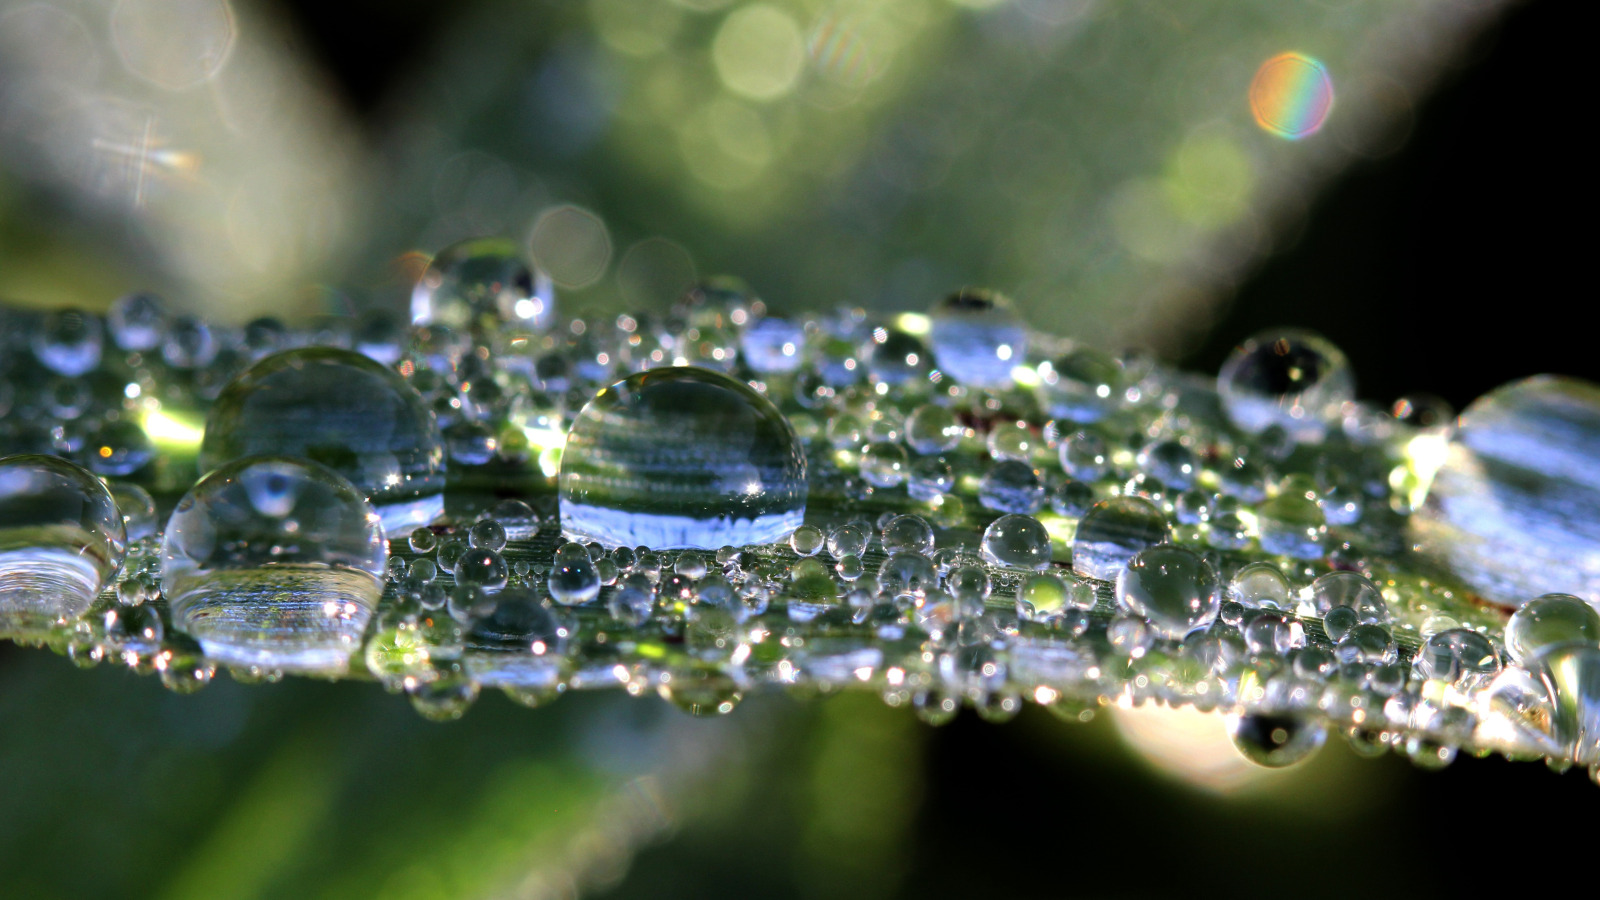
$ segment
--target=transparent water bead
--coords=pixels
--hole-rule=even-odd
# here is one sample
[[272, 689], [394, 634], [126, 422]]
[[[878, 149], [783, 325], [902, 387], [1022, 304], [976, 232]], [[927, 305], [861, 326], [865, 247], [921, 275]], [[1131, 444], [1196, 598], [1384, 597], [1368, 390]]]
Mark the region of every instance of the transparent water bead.
[[1226, 414], [1239, 429], [1257, 434], [1272, 426], [1279, 426], [1298, 442], [1320, 441], [1330, 420], [1335, 420], [1343, 404], [1354, 399], [1354, 376], [1342, 351], [1317, 333], [1294, 329], [1274, 329], [1258, 333], [1237, 346], [1225, 362], [1218, 376], [1218, 388]]
[[1027, 344], [1027, 333], [1017, 316], [1010, 300], [997, 292], [967, 288], [945, 297], [930, 310], [930, 343], [939, 369], [966, 385], [983, 388], [1001, 388], [1012, 384], [1012, 368], [1024, 358]]
[[[1511, 606], [1545, 593], [1566, 592], [1600, 603], [1600, 386], [1576, 379], [1540, 376], [1505, 385], [1471, 403], [1460, 417], [1461, 426], [1447, 448], [1422, 505], [1411, 518], [1411, 534], [1426, 555], [1449, 568], [1487, 598]], [[1426, 468], [1428, 460], [1417, 460], [1415, 465]]]
[[1271, 768], [1285, 767], [1307, 759], [1326, 741], [1326, 726], [1314, 718], [1289, 714], [1242, 713], [1227, 716], [1227, 728], [1235, 746], [1245, 758], [1259, 765]]
[[1582, 599], [1568, 594], [1547, 594], [1528, 601], [1514, 612], [1505, 628], [1505, 645], [1510, 659], [1525, 666], [1532, 666], [1539, 655], [1548, 649], [1568, 644], [1600, 647], [1600, 610]]
[[1418, 674], [1427, 679], [1437, 679], [1454, 683], [1464, 679], [1493, 674], [1499, 671], [1502, 665], [1499, 654], [1488, 637], [1466, 628], [1456, 628], [1441, 631], [1429, 636], [1418, 651], [1412, 665]]
[[602, 390], [580, 412], [569, 434], [559, 473], [560, 513], [563, 532], [574, 540], [597, 541], [606, 546], [714, 549], [783, 540], [803, 522], [807, 492], [806, 461], [795, 431], [769, 400], [736, 379], [710, 370], [687, 367], [665, 367], [638, 373]]
[[124, 296], [113, 302], [106, 315], [106, 326], [114, 343], [123, 350], [133, 352], [145, 352], [155, 349], [162, 343], [167, 325], [167, 315], [163, 301], [155, 295], [148, 293], [132, 293]]
[[1049, 533], [1041, 523], [1030, 516], [1019, 514], [1008, 514], [995, 519], [985, 530], [980, 547], [985, 560], [998, 566], [1042, 571], [1050, 566], [1052, 555]]
[[126, 548], [125, 524], [105, 484], [87, 471], [58, 457], [24, 455], [0, 458], [0, 629], [25, 631], [50, 625], [59, 618], [83, 615], [122, 564]]
[[31, 345], [35, 355], [44, 366], [61, 376], [76, 377], [88, 373], [100, 363], [104, 335], [98, 316], [76, 309], [62, 309], [46, 315], [31, 333]]
[[209, 471], [237, 459], [263, 454], [305, 458], [334, 470], [364, 494], [378, 510], [387, 536], [398, 537], [442, 514], [446, 461], [439, 429], [422, 396], [394, 371], [357, 352], [335, 348], [306, 347], [275, 354], [256, 363], [226, 386], [208, 413], [200, 457], [201, 471]]
[[1160, 509], [1148, 501], [1137, 497], [1115, 497], [1096, 504], [1079, 522], [1073, 542], [1072, 557], [1073, 570], [1083, 575], [1106, 581], [1115, 580], [1129, 561], [1140, 551], [1169, 540], [1169, 528], [1166, 518]]
[[210, 473], [182, 498], [168, 522], [161, 550], [161, 584], [176, 627], [197, 639], [207, 655], [223, 663], [244, 667], [329, 673], [344, 672], [384, 588], [387, 546], [378, 514], [357, 489], [337, 473], [312, 461], [279, 457], [252, 457], [227, 464]]
[[553, 284], [541, 273], [537, 274], [514, 242], [500, 238], [480, 238], [463, 241], [446, 248], [435, 257], [415, 287], [410, 301], [413, 324], [440, 324], [457, 331], [467, 331], [476, 326], [516, 323], [541, 331], [548, 328], [555, 314]]
[[741, 351], [746, 362], [754, 372], [765, 375], [789, 373], [798, 369], [803, 361], [802, 351], [805, 345], [805, 332], [802, 324], [777, 317], [765, 317], [745, 328], [741, 335]]
[[1116, 583], [1117, 603], [1124, 609], [1143, 618], [1159, 636], [1172, 639], [1182, 638], [1190, 632], [1211, 622], [1218, 614], [1220, 602], [1220, 585], [1214, 570], [1202, 557], [1192, 551], [1175, 545], [1163, 544], [1144, 549], [1132, 558], [1118, 576]]
[[1122, 399], [1123, 370], [1116, 359], [1092, 348], [1080, 347], [1039, 366], [1041, 383], [1037, 393], [1051, 416], [1083, 424], [1098, 422], [1118, 407]]
[[1267, 562], [1254, 562], [1241, 567], [1230, 582], [1228, 594], [1231, 599], [1248, 608], [1280, 609], [1289, 606], [1290, 586], [1288, 580], [1277, 566]]

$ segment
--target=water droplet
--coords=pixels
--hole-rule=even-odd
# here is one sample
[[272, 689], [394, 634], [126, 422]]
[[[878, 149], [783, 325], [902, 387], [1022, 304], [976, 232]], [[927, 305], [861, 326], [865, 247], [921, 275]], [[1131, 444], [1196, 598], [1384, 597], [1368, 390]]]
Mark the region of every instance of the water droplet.
[[1024, 359], [1027, 346], [1027, 334], [1008, 299], [997, 292], [968, 288], [947, 296], [930, 310], [930, 341], [939, 369], [964, 384], [984, 388], [1001, 388], [1010, 385], [1012, 369]]
[[858, 463], [858, 469], [863, 480], [873, 487], [880, 488], [891, 488], [899, 486], [905, 479], [908, 466], [908, 457], [905, 448], [897, 443], [883, 442], [875, 442], [867, 445], [862, 451]]
[[1051, 416], [1083, 424], [1098, 422], [1119, 406], [1123, 398], [1123, 372], [1116, 359], [1099, 351], [1084, 347], [1078, 348], [1039, 367], [1041, 384], [1038, 390], [1041, 399]]
[[1460, 429], [1448, 446], [1421, 508], [1411, 517], [1411, 533], [1425, 554], [1449, 568], [1486, 597], [1512, 606], [1534, 596], [1560, 591], [1600, 603], [1600, 386], [1574, 379], [1541, 376], [1507, 384], [1476, 400], [1462, 413]]
[[600, 575], [586, 548], [580, 544], [570, 542], [558, 548], [552, 562], [548, 578], [548, 587], [551, 595], [557, 602], [568, 605], [585, 603], [597, 597], [600, 589]]
[[925, 378], [931, 366], [930, 354], [919, 339], [903, 331], [878, 328], [865, 351], [867, 370], [874, 381], [889, 385], [898, 385]]
[[100, 362], [103, 340], [102, 329], [98, 317], [81, 310], [68, 308], [52, 312], [43, 317], [31, 335], [31, 345], [35, 355], [45, 367], [62, 376], [77, 377], [92, 371]]
[[1563, 644], [1600, 645], [1600, 611], [1583, 599], [1567, 594], [1547, 594], [1526, 602], [1512, 615], [1505, 628], [1505, 646], [1511, 659], [1525, 666], [1531, 666], [1543, 651]]
[[1428, 637], [1419, 649], [1413, 661], [1416, 672], [1425, 679], [1438, 679], [1453, 683], [1497, 673], [1502, 665], [1499, 654], [1488, 637], [1469, 629], [1457, 628], [1438, 632]]
[[954, 413], [949, 408], [933, 404], [923, 404], [915, 409], [907, 419], [905, 424], [906, 440], [911, 449], [920, 454], [929, 455], [947, 452], [955, 448], [959, 443], [964, 430]]
[[480, 238], [463, 241], [446, 248], [435, 257], [413, 290], [411, 301], [412, 322], [418, 325], [439, 324], [460, 332], [504, 322], [518, 323], [540, 331], [547, 330], [555, 315], [553, 286], [543, 276], [537, 277], [516, 244], [506, 238]]
[[0, 458], [0, 627], [24, 630], [45, 627], [60, 617], [74, 617], [83, 614], [122, 564], [126, 547], [126, 527], [108, 490], [94, 475], [71, 463], [54, 457], [22, 455]]
[[1269, 562], [1254, 562], [1240, 568], [1231, 581], [1229, 587], [1229, 597], [1247, 608], [1285, 609], [1289, 604], [1290, 586], [1287, 579], [1278, 567]]
[[803, 522], [807, 489], [805, 458], [797, 436], [772, 403], [740, 381], [702, 368], [668, 367], [638, 373], [601, 391], [578, 415], [562, 456], [560, 479], [562, 529], [569, 536], [609, 545], [715, 549], [726, 544], [746, 545], [781, 541]]
[[1053, 572], [1038, 572], [1028, 575], [1019, 581], [1016, 594], [1017, 613], [1020, 618], [1032, 621], [1050, 621], [1071, 610], [1091, 610], [1096, 600], [1093, 588], [1086, 583], [1074, 580], [1070, 583]]
[[980, 482], [978, 492], [980, 502], [985, 508], [1004, 513], [1033, 514], [1043, 506], [1045, 488], [1039, 472], [1027, 463], [1015, 460], [1005, 460], [995, 464]]
[[1287, 714], [1245, 713], [1227, 716], [1228, 730], [1235, 746], [1245, 758], [1259, 765], [1272, 768], [1286, 767], [1307, 759], [1325, 742], [1327, 728], [1318, 720], [1311, 717]]
[[144, 352], [152, 350], [160, 345], [165, 334], [167, 319], [164, 303], [157, 296], [147, 293], [135, 293], [121, 297], [113, 303], [107, 313], [106, 324], [114, 343], [123, 350], [133, 352]]
[[885, 553], [911, 553], [925, 556], [933, 552], [935, 541], [932, 527], [921, 517], [914, 515], [900, 515], [894, 517], [884, 525], [881, 538]]
[[1387, 624], [1389, 620], [1388, 608], [1379, 589], [1371, 580], [1356, 572], [1346, 571], [1335, 571], [1319, 577], [1311, 585], [1309, 591], [1313, 612], [1326, 618], [1334, 608], [1349, 607], [1355, 614], [1355, 624]]
[[1110, 471], [1109, 448], [1103, 438], [1092, 432], [1078, 431], [1063, 439], [1059, 446], [1059, 457], [1063, 470], [1072, 477], [1087, 482], [1097, 481]]
[[503, 550], [507, 542], [507, 531], [495, 518], [484, 518], [473, 524], [469, 531], [468, 537], [470, 546], [474, 548], [495, 551]]
[[765, 375], [795, 372], [802, 363], [805, 344], [805, 331], [801, 324], [777, 317], [767, 317], [758, 320], [744, 330], [741, 335], [741, 349], [746, 362], [754, 372]]
[[1164, 544], [1146, 548], [1132, 558], [1117, 578], [1116, 594], [1119, 605], [1130, 612], [1144, 618], [1160, 637], [1178, 639], [1195, 629], [1210, 623], [1219, 612], [1220, 586], [1214, 571], [1202, 557], [1182, 547]]
[[1336, 656], [1344, 663], [1385, 664], [1394, 662], [1397, 656], [1397, 649], [1388, 629], [1376, 624], [1357, 624], [1349, 629], [1338, 643], [1335, 650]]
[[1554, 703], [1554, 733], [1566, 747], [1573, 761], [1581, 765], [1600, 763], [1600, 647], [1565, 644], [1547, 649], [1539, 658], [1539, 671]]
[[1309, 486], [1295, 476], [1285, 480], [1285, 484], [1278, 494], [1260, 505], [1257, 511], [1259, 535], [1262, 549], [1267, 553], [1297, 559], [1315, 559], [1323, 556], [1323, 543], [1326, 533], [1325, 515], [1316, 499], [1314, 486]]
[[997, 518], [986, 527], [981, 543], [981, 551], [986, 561], [998, 566], [1031, 570], [1042, 570], [1050, 566], [1052, 555], [1049, 533], [1040, 522], [1030, 516], [1019, 514], [1008, 514]]
[[386, 534], [397, 538], [441, 515], [446, 472], [439, 429], [419, 394], [393, 371], [354, 351], [309, 346], [276, 354], [258, 362], [224, 388], [209, 412], [200, 453], [201, 470], [210, 470], [237, 459], [258, 455], [280, 455], [307, 459], [329, 467], [349, 481], [371, 501], [382, 518]]
[[743, 698], [743, 686], [730, 672], [716, 668], [673, 671], [669, 679], [665, 679], [658, 685], [658, 693], [674, 706], [692, 715], [701, 717], [725, 715], [733, 711]]
[[1089, 577], [1108, 581], [1115, 580], [1129, 561], [1141, 550], [1166, 541], [1170, 537], [1167, 520], [1159, 508], [1147, 501], [1136, 497], [1115, 497], [1096, 504], [1079, 522], [1073, 544], [1073, 567], [1075, 571]]
[[1249, 433], [1258, 433], [1271, 426], [1279, 426], [1298, 442], [1320, 441], [1330, 420], [1336, 420], [1341, 406], [1354, 398], [1354, 378], [1343, 352], [1325, 338], [1309, 331], [1285, 329], [1260, 332], [1236, 347], [1222, 367], [1218, 377], [1218, 389], [1226, 413], [1236, 426]]
[[871, 540], [871, 531], [864, 525], [857, 523], [847, 523], [836, 528], [830, 533], [827, 542], [828, 552], [837, 559], [847, 556], [859, 556], [864, 553]]
[[1146, 445], [1137, 455], [1137, 463], [1145, 473], [1166, 485], [1176, 492], [1186, 491], [1193, 486], [1198, 473], [1199, 461], [1194, 453], [1177, 440], [1162, 440]]
[[342, 672], [359, 642], [383, 588], [387, 548], [378, 516], [360, 492], [338, 474], [315, 463], [278, 457], [253, 457], [226, 464], [205, 477], [181, 500], [167, 525], [162, 548], [161, 579], [175, 626], [198, 640], [207, 655], [229, 665], [322, 672]]
[[824, 543], [824, 536], [820, 529], [809, 525], [801, 525], [790, 537], [789, 543], [794, 552], [803, 557], [813, 556], [820, 552]]

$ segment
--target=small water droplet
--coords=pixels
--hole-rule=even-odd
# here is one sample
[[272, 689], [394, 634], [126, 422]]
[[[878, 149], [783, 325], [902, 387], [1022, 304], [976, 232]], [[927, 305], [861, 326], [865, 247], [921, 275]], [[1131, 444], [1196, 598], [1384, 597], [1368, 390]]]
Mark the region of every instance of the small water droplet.
[[1259, 332], [1238, 346], [1225, 362], [1218, 376], [1218, 388], [1226, 413], [1236, 426], [1252, 435], [1274, 425], [1282, 428], [1295, 439], [1306, 443], [1321, 440], [1329, 420], [1336, 419], [1341, 406], [1354, 398], [1354, 379], [1344, 353], [1324, 338], [1309, 331], [1287, 329]]
[[1217, 616], [1220, 600], [1220, 587], [1213, 569], [1202, 557], [1185, 548], [1165, 544], [1146, 548], [1133, 557], [1119, 574], [1116, 584], [1117, 602], [1125, 609], [1144, 618], [1160, 637], [1178, 639], [1212, 621]]

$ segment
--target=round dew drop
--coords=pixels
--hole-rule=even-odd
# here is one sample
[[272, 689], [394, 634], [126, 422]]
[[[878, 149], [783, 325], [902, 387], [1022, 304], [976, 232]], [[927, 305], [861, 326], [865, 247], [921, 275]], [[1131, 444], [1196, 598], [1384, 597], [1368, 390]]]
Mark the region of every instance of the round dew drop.
[[0, 458], [0, 628], [22, 630], [47, 628], [59, 618], [83, 615], [122, 564], [126, 548], [126, 526], [111, 495], [101, 481], [77, 465], [52, 456], [21, 455]]
[[803, 523], [807, 491], [806, 458], [794, 430], [770, 401], [740, 381], [717, 372], [693, 367], [666, 367], [635, 374], [600, 391], [578, 414], [563, 452], [559, 480], [562, 531], [573, 540], [596, 541], [608, 547], [643, 545], [658, 549], [691, 548], [715, 550], [723, 546], [771, 543], [784, 539]]
[[312, 462], [281, 457], [252, 457], [223, 465], [202, 479], [180, 502], [168, 522], [162, 545], [161, 580], [175, 626], [195, 638], [209, 657], [235, 666], [328, 673], [344, 672], [383, 591], [388, 548], [377, 512], [355, 487], [332, 470]]
[[421, 396], [398, 373], [356, 352], [335, 348], [307, 346], [263, 358], [225, 387], [208, 414], [199, 459], [204, 472], [248, 456], [275, 455], [300, 458], [321, 464], [338, 473], [372, 502], [389, 537], [403, 536], [442, 514], [446, 456], [437, 422]]

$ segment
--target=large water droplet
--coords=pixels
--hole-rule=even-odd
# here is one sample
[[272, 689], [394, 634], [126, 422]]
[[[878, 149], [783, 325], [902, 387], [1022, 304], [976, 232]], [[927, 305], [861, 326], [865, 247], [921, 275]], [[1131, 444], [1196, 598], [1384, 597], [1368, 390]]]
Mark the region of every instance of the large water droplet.
[[946, 297], [931, 309], [930, 343], [939, 368], [963, 384], [984, 388], [1008, 387], [1012, 380], [1011, 371], [1025, 356], [1027, 336], [1009, 300], [999, 293], [976, 289], [964, 289]]
[[1240, 429], [1255, 434], [1277, 424], [1299, 441], [1317, 441], [1325, 434], [1328, 420], [1336, 416], [1341, 405], [1354, 397], [1354, 378], [1345, 356], [1335, 345], [1313, 332], [1291, 329], [1274, 329], [1258, 333], [1237, 346], [1224, 364], [1218, 376], [1218, 387], [1227, 415]]
[[377, 513], [356, 488], [332, 470], [311, 462], [280, 457], [252, 457], [225, 465], [205, 477], [181, 500], [167, 524], [162, 546], [161, 585], [171, 609], [174, 625], [197, 639], [208, 655], [224, 663], [248, 667], [325, 672], [343, 672], [383, 591], [387, 546]]
[[199, 460], [203, 471], [213, 469], [234, 460], [255, 455], [279, 455], [309, 459], [335, 470], [372, 501], [389, 536], [400, 536], [442, 514], [445, 471], [443, 444], [436, 421], [420, 395], [394, 371], [356, 352], [336, 348], [308, 347], [284, 352], [263, 359], [226, 386], [209, 413]]
[[995, 519], [985, 530], [980, 548], [985, 559], [995, 565], [1020, 569], [1043, 570], [1050, 565], [1052, 555], [1049, 534], [1041, 523], [1030, 516], [1019, 514], [1008, 514]]
[[1081, 574], [1106, 581], [1115, 580], [1128, 562], [1141, 550], [1166, 541], [1169, 536], [1168, 523], [1161, 510], [1145, 499], [1134, 497], [1115, 497], [1097, 504], [1079, 522], [1073, 544], [1073, 569]]
[[412, 296], [412, 320], [414, 324], [439, 324], [458, 331], [469, 331], [475, 326], [505, 322], [522, 323], [537, 330], [547, 329], [555, 314], [553, 285], [541, 272], [537, 275], [512, 240], [497, 238], [480, 238], [463, 241], [446, 248], [436, 256], [414, 288]]
[[1600, 646], [1600, 611], [1580, 598], [1565, 594], [1547, 594], [1528, 601], [1512, 615], [1505, 629], [1505, 645], [1511, 659], [1525, 666], [1533, 665], [1538, 655], [1548, 649], [1566, 644]]
[[1580, 380], [1541, 376], [1504, 385], [1468, 406], [1423, 504], [1411, 520], [1412, 533], [1426, 555], [1445, 565], [1489, 599], [1513, 605], [1545, 593], [1568, 592], [1600, 603], [1600, 386]]
[[772, 543], [783, 539], [803, 522], [807, 490], [805, 457], [793, 429], [770, 401], [738, 380], [710, 370], [670, 366], [636, 374], [601, 391], [577, 416], [563, 453], [559, 480], [562, 529], [573, 540], [596, 540], [608, 546], [717, 549], [723, 546]]
[[1229, 716], [1227, 720], [1229, 733], [1235, 746], [1246, 759], [1265, 767], [1278, 768], [1294, 764], [1307, 758], [1324, 744], [1326, 736], [1325, 725], [1313, 718], [1288, 714], [1247, 713]]
[[1116, 600], [1124, 609], [1145, 619], [1159, 636], [1174, 639], [1181, 638], [1196, 628], [1206, 625], [1216, 617], [1220, 603], [1220, 585], [1214, 570], [1201, 556], [1177, 545], [1163, 544], [1146, 548], [1133, 557], [1119, 574], [1116, 583]]
[[126, 543], [124, 522], [105, 485], [84, 469], [57, 457], [25, 455], [0, 458], [0, 629], [29, 630], [46, 626], [60, 618], [82, 615], [123, 562]]

